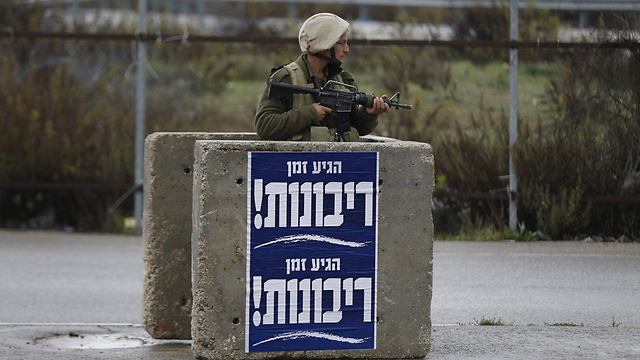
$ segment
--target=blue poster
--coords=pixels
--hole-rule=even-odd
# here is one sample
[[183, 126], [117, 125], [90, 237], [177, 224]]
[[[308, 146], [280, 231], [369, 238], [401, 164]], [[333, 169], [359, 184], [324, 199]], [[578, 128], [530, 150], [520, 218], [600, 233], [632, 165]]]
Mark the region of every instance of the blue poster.
[[365, 349], [376, 349], [376, 333], [378, 193], [378, 152], [251, 152], [248, 157], [247, 234], [247, 256], [245, 352]]

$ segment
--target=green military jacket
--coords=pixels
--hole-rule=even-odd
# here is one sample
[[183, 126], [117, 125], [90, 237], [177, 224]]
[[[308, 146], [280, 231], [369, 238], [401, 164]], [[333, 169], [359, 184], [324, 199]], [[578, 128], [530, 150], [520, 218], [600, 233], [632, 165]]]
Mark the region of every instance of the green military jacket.
[[[317, 119], [317, 112], [314, 106], [310, 104], [302, 104], [294, 109], [294, 99], [290, 97], [268, 99], [268, 88], [265, 86], [258, 105], [255, 120], [256, 132], [261, 139], [272, 140], [298, 140], [307, 141], [311, 140], [311, 128], [315, 126], [321, 126], [325, 128], [335, 128], [337, 124], [337, 115], [333, 113], [328, 113], [320, 124]], [[355, 80], [351, 74], [337, 67], [327, 66], [324, 78], [320, 79], [311, 75], [311, 71], [305, 55], [301, 55], [294, 63], [302, 71], [306, 78], [309, 87], [320, 88], [329, 80], [335, 80], [357, 87]], [[377, 125], [377, 115], [371, 115], [365, 112], [364, 107], [358, 107], [356, 115], [351, 119], [352, 132], [357, 129], [357, 134], [351, 138], [353, 142], [360, 135], [365, 135], [371, 133]], [[272, 74], [269, 79], [285, 83], [293, 84], [289, 70], [282, 68]]]

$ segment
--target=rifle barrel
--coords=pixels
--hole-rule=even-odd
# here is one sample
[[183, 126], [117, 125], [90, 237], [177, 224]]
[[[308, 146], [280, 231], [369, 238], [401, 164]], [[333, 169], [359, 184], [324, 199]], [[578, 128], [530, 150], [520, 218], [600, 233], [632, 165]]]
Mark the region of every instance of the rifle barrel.
[[393, 100], [389, 100], [385, 98], [384, 97], [384, 102], [386, 103], [391, 107], [401, 108], [408, 109], [412, 109], [412, 105], [406, 104], [402, 104], [397, 101]]

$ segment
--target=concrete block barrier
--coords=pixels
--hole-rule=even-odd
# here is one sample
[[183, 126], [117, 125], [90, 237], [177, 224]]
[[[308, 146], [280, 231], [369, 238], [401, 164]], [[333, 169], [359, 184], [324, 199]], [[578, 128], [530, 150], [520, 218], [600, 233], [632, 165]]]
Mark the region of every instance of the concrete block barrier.
[[433, 226], [431, 210], [434, 181], [434, 164], [430, 144], [409, 142], [337, 143], [308, 143], [253, 141], [201, 141], [195, 141], [195, 161], [193, 172], [192, 274], [193, 278], [192, 349], [198, 359], [339, 358], [394, 359], [423, 358], [429, 352], [431, 331], [430, 310], [432, 291]]
[[[145, 143], [144, 209], [143, 224], [145, 277], [144, 282], [142, 320], [143, 326], [152, 337], [159, 339], [191, 339], [191, 309], [192, 299], [191, 276], [191, 230], [194, 145], [196, 140], [234, 140], [243, 141], [260, 140], [255, 133], [192, 133], [158, 132], [148, 136]], [[391, 142], [397, 140], [374, 136], [364, 136], [361, 141], [370, 142]]]
[[153, 337], [159, 339], [191, 339], [191, 308], [192, 300], [191, 277], [191, 229], [194, 150], [194, 142], [201, 139], [212, 140], [232, 139], [237, 140], [258, 140], [257, 134], [252, 133], [155, 133], [148, 136], [145, 143], [144, 209], [143, 226], [145, 277], [144, 282], [142, 320], [145, 330]]

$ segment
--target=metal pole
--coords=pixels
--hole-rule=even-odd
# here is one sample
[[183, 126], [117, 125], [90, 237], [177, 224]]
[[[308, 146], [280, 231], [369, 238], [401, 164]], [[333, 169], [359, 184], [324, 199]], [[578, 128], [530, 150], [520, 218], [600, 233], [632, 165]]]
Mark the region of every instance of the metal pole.
[[[146, 55], [145, 42], [141, 40], [146, 37], [147, 31], [146, 21], [147, 9], [147, 0], [138, 0], [138, 8], [139, 22], [137, 46], [137, 70], [136, 103], [136, 119], [135, 142], [135, 169], [134, 173], [135, 181], [135, 185], [143, 184], [143, 161], [145, 128], [145, 103], [146, 69]], [[134, 199], [134, 215], [136, 219], [136, 230], [142, 231], [143, 203], [143, 188], [135, 192]]]
[[202, 26], [204, 23], [205, 9], [204, 0], [196, 0], [196, 9], [198, 16], [198, 21]]
[[[513, 46], [510, 50], [510, 122], [509, 145], [509, 226], [512, 229], [516, 229], [518, 224], [517, 213], [516, 195], [517, 191], [517, 182], [515, 169], [513, 161], [513, 148], [517, 139], [518, 129], [518, 82], [517, 78], [518, 70], [518, 48]], [[510, 17], [510, 41], [518, 41], [518, 0], [511, 0]]]

